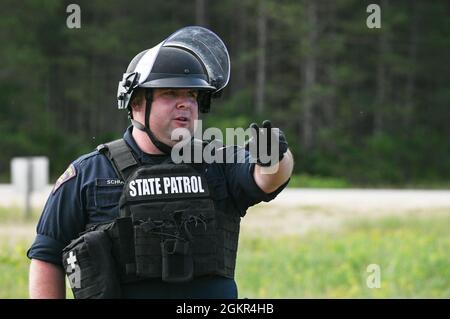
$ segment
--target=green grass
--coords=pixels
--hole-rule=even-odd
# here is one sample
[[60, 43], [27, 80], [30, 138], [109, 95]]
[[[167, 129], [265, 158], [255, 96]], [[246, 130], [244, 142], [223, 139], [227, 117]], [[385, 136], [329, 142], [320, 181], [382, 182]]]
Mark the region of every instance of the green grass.
[[352, 186], [350, 183], [345, 180], [340, 178], [328, 177], [315, 176], [304, 174], [298, 175], [293, 175], [290, 180], [288, 187], [297, 188], [295, 187], [310, 188], [348, 188]]
[[[450, 216], [425, 219], [411, 219], [389, 218], [374, 222], [362, 221], [354, 222], [337, 233], [312, 232], [304, 236], [272, 238], [268, 239], [242, 236], [238, 258], [237, 281], [241, 298], [360, 298], [450, 298], [450, 292]], [[381, 288], [369, 289], [366, 284], [368, 273], [366, 269], [369, 264], [378, 264], [381, 269]]]
[[[0, 299], [24, 299], [29, 298], [28, 289], [28, 282], [29, 260], [26, 256], [26, 252], [31, 243], [29, 240], [20, 240], [12, 245], [0, 244]], [[66, 292], [67, 298], [73, 298], [72, 292], [67, 287]]]
[[349, 188], [382, 188], [405, 189], [450, 189], [450, 183], [446, 181], [427, 181], [405, 182], [399, 184], [387, 183], [360, 183], [352, 182], [340, 177], [329, 177], [305, 174], [296, 174], [291, 177], [288, 187], [295, 188], [332, 188], [336, 189]]
[[[392, 217], [374, 221], [361, 220], [355, 221], [336, 232], [316, 231], [300, 236], [257, 238], [253, 235], [243, 233], [240, 240], [236, 275], [239, 289], [239, 298], [395, 298], [403, 297], [412, 298], [450, 298], [450, 261], [449, 257], [450, 245], [450, 215], [440, 217], [418, 218], [404, 218]], [[11, 243], [0, 235], [0, 298], [28, 298], [28, 273], [29, 261], [25, 255], [32, 239], [19, 238]], [[366, 267], [370, 264], [378, 264], [381, 268], [381, 289], [369, 289], [366, 285], [367, 272]]]
[[0, 299], [9, 298], [28, 298], [28, 272], [29, 262], [26, 256], [25, 256], [28, 245], [28, 241], [20, 241], [12, 246], [3, 244], [0, 244]]

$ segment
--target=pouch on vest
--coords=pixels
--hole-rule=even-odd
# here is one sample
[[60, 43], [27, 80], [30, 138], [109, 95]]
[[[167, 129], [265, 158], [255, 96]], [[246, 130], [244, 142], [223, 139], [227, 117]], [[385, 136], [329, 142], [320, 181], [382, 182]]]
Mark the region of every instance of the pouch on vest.
[[174, 282], [174, 283], [190, 281], [193, 277], [193, 262], [192, 251], [190, 246], [190, 242], [177, 239], [167, 239], [161, 242], [162, 260], [162, 280], [168, 282]]
[[120, 282], [113, 257], [112, 250], [112, 243], [110, 238], [105, 230], [97, 230], [87, 232], [73, 241], [63, 249], [63, 265], [75, 298], [81, 299], [121, 298]]

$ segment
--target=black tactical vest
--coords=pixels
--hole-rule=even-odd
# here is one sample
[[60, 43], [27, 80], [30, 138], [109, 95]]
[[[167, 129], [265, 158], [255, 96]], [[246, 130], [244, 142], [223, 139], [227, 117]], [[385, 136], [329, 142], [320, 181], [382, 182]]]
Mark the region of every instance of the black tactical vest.
[[[124, 182], [123, 192], [119, 202], [119, 218], [107, 224], [94, 225], [63, 250], [63, 263], [72, 286], [75, 278], [69, 261], [70, 256], [77, 256], [81, 275], [81, 287], [72, 289], [76, 298], [111, 298], [120, 297], [120, 283], [142, 280], [148, 278], [159, 278], [167, 282], [187, 282], [198, 276], [215, 275], [234, 278], [235, 266], [239, 232], [240, 217], [222, 212], [215, 207], [203, 169], [204, 164], [174, 164], [168, 161], [157, 165], [141, 165], [134, 157], [125, 140], [121, 139], [98, 147], [100, 151], [107, 156]], [[100, 241], [107, 253], [100, 254], [98, 246]], [[112, 264], [108, 271], [102, 268]]]

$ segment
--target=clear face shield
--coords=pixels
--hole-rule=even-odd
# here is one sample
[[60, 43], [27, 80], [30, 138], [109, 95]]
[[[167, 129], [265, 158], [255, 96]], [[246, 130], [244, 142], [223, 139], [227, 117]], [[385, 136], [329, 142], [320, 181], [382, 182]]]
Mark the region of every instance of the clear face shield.
[[162, 46], [167, 46], [184, 48], [192, 53], [200, 59], [205, 67], [208, 75], [208, 81], [211, 86], [215, 87], [217, 92], [224, 88], [228, 83], [230, 75], [230, 60], [227, 48], [221, 39], [213, 32], [203, 27], [195, 26], [190, 26], [178, 30], [156, 46], [148, 50], [142, 57], [137, 64], [133, 73], [124, 73], [123, 78], [118, 87], [118, 103], [119, 109], [127, 108], [133, 90], [145, 82], [151, 71], [155, 61]]

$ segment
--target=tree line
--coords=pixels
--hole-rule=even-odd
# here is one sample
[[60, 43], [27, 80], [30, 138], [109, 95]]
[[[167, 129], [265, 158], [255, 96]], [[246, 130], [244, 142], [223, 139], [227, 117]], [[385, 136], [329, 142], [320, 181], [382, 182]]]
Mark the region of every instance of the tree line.
[[[57, 177], [72, 160], [103, 142], [120, 137], [128, 123], [127, 114], [116, 109], [117, 84], [131, 59], [137, 53], [155, 45], [177, 29], [189, 25], [203, 25], [213, 30], [225, 41], [231, 56], [231, 80], [221, 99], [214, 101], [211, 113], [204, 117], [208, 127], [247, 127], [250, 123], [270, 119], [285, 132], [296, 159], [296, 173], [343, 178], [357, 185], [417, 185], [425, 183], [447, 183], [450, 176], [450, 110], [450, 76], [448, 60], [450, 53], [450, 3], [442, 1], [399, 0], [395, 1], [321, 0], [245, 0], [211, 1], [139, 0], [131, 2], [117, 1], [76, 1], [81, 9], [81, 27], [71, 29], [66, 26], [67, 6], [73, 1], [35, 0], [14, 1], [4, 0], [0, 14], [0, 33], [2, 39], [0, 81], [0, 101], [3, 111], [0, 120], [0, 175], [3, 181], [8, 180], [10, 159], [15, 156], [36, 155], [49, 155], [53, 179]], [[381, 10], [381, 28], [367, 28], [366, 21], [369, 14], [366, 10], [369, 3], [377, 3]]]

